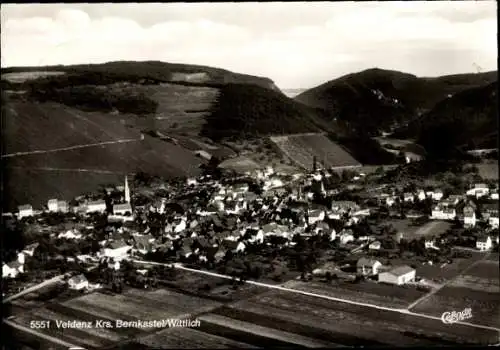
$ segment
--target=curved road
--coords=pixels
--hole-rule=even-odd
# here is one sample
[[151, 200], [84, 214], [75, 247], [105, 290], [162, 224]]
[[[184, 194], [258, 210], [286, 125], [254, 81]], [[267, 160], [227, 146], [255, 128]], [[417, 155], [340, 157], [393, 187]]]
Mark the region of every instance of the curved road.
[[16, 294], [10, 296], [6, 298], [1, 303], [5, 303], [13, 300], [42, 288], [54, 283], [61, 281], [65, 275], [66, 274], [62, 274], [54, 277], [50, 279], [44, 281], [34, 286], [27, 288], [20, 292]]
[[[314, 293], [283, 287], [279, 285], [273, 285], [255, 281], [247, 280], [246, 283], [262, 287], [284, 291], [314, 297], [350, 304], [388, 311], [430, 319], [441, 321], [441, 317], [430, 316], [428, 315], [412, 312], [407, 309], [401, 309], [385, 307], [367, 303], [332, 297], [325, 295]], [[172, 266], [179, 269], [225, 279], [233, 279], [233, 277], [212, 272], [188, 268], [178, 263], [170, 264], [138, 260], [132, 259], [133, 262], [153, 265]], [[472, 327], [500, 332], [500, 328], [486, 326], [465, 322], [455, 322], [459, 324]]]
[[141, 133], [140, 138], [136, 139], [123, 139], [111, 141], [107, 141], [103, 142], [72, 146], [47, 150], [37, 150], [33, 151], [19, 152], [8, 154], [1, 155], [1, 158], [7, 158], [19, 156], [38, 154], [42, 154], [58, 152], [85, 148], [101, 146], [115, 144], [123, 143], [136, 142], [144, 140], [144, 134]]

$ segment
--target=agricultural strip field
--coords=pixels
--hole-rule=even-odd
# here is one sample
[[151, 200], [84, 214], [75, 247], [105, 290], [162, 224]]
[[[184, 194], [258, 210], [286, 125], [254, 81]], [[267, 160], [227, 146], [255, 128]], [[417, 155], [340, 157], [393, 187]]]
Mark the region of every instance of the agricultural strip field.
[[[330, 347], [338, 345], [333, 343], [317, 340], [297, 334], [261, 326], [252, 323], [239, 320], [216, 314], [209, 314], [200, 316], [199, 320], [205, 324], [207, 323], [218, 326], [221, 328], [233, 330], [244, 333], [249, 333], [260, 337], [267, 338], [270, 347], [269, 343], [271, 339], [280, 341], [285, 344], [312, 348], [325, 347]], [[242, 337], [244, 340], [244, 335]]]
[[460, 287], [446, 286], [433, 295], [419, 303], [411, 309], [411, 311], [439, 317], [445, 312], [457, 311], [458, 312], [468, 308], [472, 308], [472, 319], [467, 320], [467, 322], [475, 323], [481, 325], [495, 327], [500, 327], [500, 293], [497, 292], [493, 293], [475, 290], [468, 288]]
[[133, 289], [129, 289], [122, 295], [110, 295], [99, 293], [93, 293], [65, 302], [63, 305], [96, 315], [96, 318], [102, 317], [110, 319], [135, 320], [160, 320], [168, 318], [181, 318], [190, 316], [193, 313], [207, 312], [221, 304], [213, 301], [212, 301], [185, 295], [160, 289], [152, 292]]
[[[126, 127], [120, 121], [120, 116], [103, 113], [85, 112], [55, 103], [40, 103], [13, 101], [8, 101], [2, 108], [2, 117], [4, 129], [2, 136], [4, 140], [4, 154], [40, 150], [47, 150], [72, 146], [124, 139], [136, 139], [140, 137], [140, 132]], [[41, 132], [41, 130], [51, 130], [51, 133]]]
[[303, 282], [294, 280], [286, 283], [285, 287], [297, 290], [324, 295], [332, 297], [339, 298], [381, 306], [395, 308], [402, 308], [406, 307], [412, 302], [427, 294], [414, 288], [409, 288], [380, 284], [372, 282], [351, 283], [333, 282], [329, 284], [318, 282]]
[[254, 348], [256, 347], [244, 343], [205, 333], [192, 328], [169, 328], [155, 334], [144, 337], [138, 340], [139, 344], [158, 349], [166, 349], [207, 348], [229, 349], [234, 348]]
[[215, 313], [241, 320], [251, 320], [255, 323], [265, 327], [278, 328], [283, 327], [285, 331], [345, 345], [390, 345], [407, 346], [418, 345], [422, 346], [464, 344], [489, 344], [498, 342], [498, 332], [479, 329], [456, 324], [452, 325], [445, 324], [440, 321], [389, 311], [348, 304], [286, 292], [274, 291], [253, 298], [232, 304], [229, 311], [225, 308], [217, 309]]
[[329, 139], [326, 135], [320, 134], [305, 134], [301, 135], [278, 136], [270, 138], [279, 148], [282, 152], [298, 165], [306, 169], [311, 169], [313, 165], [313, 159], [315, 155], [318, 162], [325, 163], [326, 167], [342, 167], [361, 166], [361, 164], [357, 161], [343, 148]]

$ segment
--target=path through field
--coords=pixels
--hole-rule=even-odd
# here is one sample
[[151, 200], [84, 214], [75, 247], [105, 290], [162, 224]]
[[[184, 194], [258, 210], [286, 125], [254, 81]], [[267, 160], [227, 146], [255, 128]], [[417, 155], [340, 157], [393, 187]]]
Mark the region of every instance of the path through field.
[[131, 139], [124, 139], [109, 141], [94, 143], [81, 145], [77, 145], [61, 148], [52, 149], [48, 150], [39, 150], [23, 152], [19, 152], [8, 154], [1, 155], [1, 158], [7, 158], [19, 156], [38, 154], [42, 154], [58, 152], [85, 148], [101, 146], [114, 144], [134, 142], [140, 141], [144, 140], [144, 136], [145, 135], [141, 134], [140, 138], [136, 139], [137, 138]]
[[[273, 285], [255, 281], [247, 280], [246, 283], [271, 289], [281, 290], [287, 292], [309, 296], [355, 305], [376, 309], [400, 313], [413, 316], [441, 321], [442, 318], [413, 312], [406, 309], [399, 309], [380, 306], [372, 304], [359, 302], [338, 298], [332, 297], [325, 295], [298, 290], [284, 287], [280, 285]], [[199, 270], [185, 267], [178, 263], [170, 264], [136, 260], [131, 261], [138, 263], [155, 265], [172, 266], [178, 269], [207, 275], [220, 278], [233, 279], [233, 277], [208, 271]], [[476, 328], [491, 330], [500, 332], [500, 328], [486, 326], [465, 322], [456, 322], [459, 324]]]
[[52, 278], [44, 281], [34, 286], [28, 288], [16, 294], [6, 298], [1, 302], [5, 303], [11, 301], [20, 297], [26, 294], [28, 294], [47, 286], [58, 282], [62, 280], [62, 278], [66, 275], [62, 274], [64, 275], [59, 275]]

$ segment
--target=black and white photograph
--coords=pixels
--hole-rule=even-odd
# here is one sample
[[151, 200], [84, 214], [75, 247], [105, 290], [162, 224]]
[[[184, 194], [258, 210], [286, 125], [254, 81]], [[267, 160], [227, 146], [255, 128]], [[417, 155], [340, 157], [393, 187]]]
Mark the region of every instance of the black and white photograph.
[[498, 42], [497, 1], [418, 1], [98, 3], [9, 3], [1, 5], [1, 166], [2, 350], [126, 350], [173, 349], [465, 347], [500, 345], [499, 193], [498, 132]]

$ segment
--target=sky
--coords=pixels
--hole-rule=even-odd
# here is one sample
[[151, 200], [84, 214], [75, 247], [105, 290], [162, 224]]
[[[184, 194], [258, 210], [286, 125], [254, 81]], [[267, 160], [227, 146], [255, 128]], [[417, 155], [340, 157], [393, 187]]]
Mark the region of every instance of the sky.
[[402, 71], [420, 76], [432, 76], [493, 70], [497, 70], [497, 14], [495, 1], [392, 1], [386, 2], [201, 3], [135, 4], [9, 4], [1, 6], [1, 67], [94, 63], [123, 60], [156, 60], [168, 62], [207, 65], [253, 75], [269, 77], [281, 88], [309, 88], [343, 75], [375, 67]]

